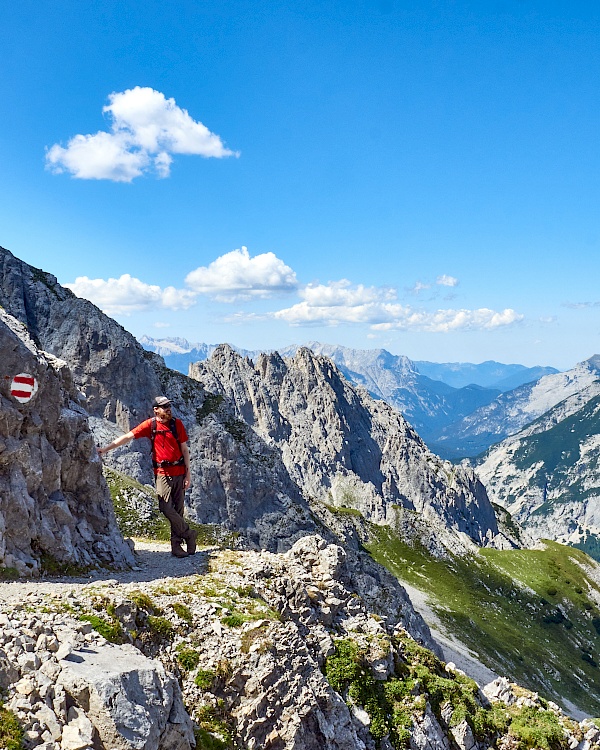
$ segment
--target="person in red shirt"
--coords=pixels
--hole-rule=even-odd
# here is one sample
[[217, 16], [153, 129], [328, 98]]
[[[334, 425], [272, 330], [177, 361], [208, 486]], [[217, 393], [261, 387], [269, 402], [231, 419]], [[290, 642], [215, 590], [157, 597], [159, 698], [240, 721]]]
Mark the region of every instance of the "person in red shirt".
[[[188, 437], [182, 421], [171, 416], [171, 401], [166, 396], [157, 396], [153, 402], [154, 417], [143, 422], [129, 432], [119, 437], [103, 448], [97, 448], [100, 455], [126, 444], [134, 439], [149, 438], [152, 444], [152, 458], [160, 510], [170, 522], [171, 530], [171, 551], [173, 556], [182, 558], [195, 553], [198, 532], [191, 529], [183, 517], [185, 492], [191, 483], [189, 450], [187, 445]], [[187, 552], [181, 546], [185, 539]]]

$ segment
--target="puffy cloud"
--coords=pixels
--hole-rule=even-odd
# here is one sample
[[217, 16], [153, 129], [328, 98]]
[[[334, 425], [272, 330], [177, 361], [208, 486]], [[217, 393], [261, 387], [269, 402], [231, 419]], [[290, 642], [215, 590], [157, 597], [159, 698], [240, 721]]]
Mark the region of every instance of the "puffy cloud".
[[74, 136], [65, 147], [55, 143], [46, 153], [46, 166], [55, 173], [68, 172], [80, 179], [107, 179], [120, 182], [129, 182], [146, 172], [153, 171], [160, 177], [169, 177], [172, 160], [171, 154], [191, 154], [217, 158], [240, 155], [224, 147], [219, 136], [209, 131], [207, 127], [194, 119], [171, 98], [167, 99], [162, 93], [151, 88], [137, 87], [109, 95], [109, 103], [103, 110], [111, 120], [110, 132]]
[[436, 280], [436, 284], [438, 285], [450, 287], [456, 287], [459, 283], [458, 279], [454, 277], [446, 275], [439, 275]]
[[78, 296], [90, 300], [109, 315], [126, 315], [139, 311], [157, 309], [186, 309], [195, 303], [196, 296], [188, 290], [178, 290], [171, 286], [162, 289], [156, 285], [149, 285], [128, 274], [124, 274], [120, 278], [98, 279], [91, 279], [85, 276], [76, 278], [74, 283], [64, 285], [69, 288]]
[[244, 246], [221, 256], [207, 266], [198, 268], [187, 275], [186, 284], [196, 293], [209, 295], [220, 301], [225, 302], [254, 298], [267, 298], [279, 293], [295, 291], [298, 286], [295, 272], [272, 252], [262, 254], [251, 257]]
[[499, 312], [485, 308], [473, 310], [458, 310], [450, 309], [431, 312], [415, 309], [397, 302], [395, 290], [383, 287], [352, 286], [349, 281], [343, 280], [325, 285], [310, 285], [299, 293], [304, 299], [292, 307], [271, 313], [273, 318], [285, 321], [294, 326], [311, 325], [367, 324], [375, 331], [398, 330], [417, 330], [431, 332], [445, 332], [472, 329], [492, 329], [513, 324], [524, 318], [510, 308]]

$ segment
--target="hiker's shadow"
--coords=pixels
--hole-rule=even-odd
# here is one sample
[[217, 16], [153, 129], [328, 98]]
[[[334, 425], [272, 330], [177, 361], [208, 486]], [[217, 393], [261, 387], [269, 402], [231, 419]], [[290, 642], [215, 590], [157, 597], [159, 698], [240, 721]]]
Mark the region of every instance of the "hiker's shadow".
[[137, 564], [135, 569], [119, 573], [119, 579], [121, 583], [132, 582], [149, 582], [166, 578], [179, 578], [206, 574], [209, 569], [209, 561], [216, 548], [198, 549], [195, 554], [184, 558], [177, 558], [171, 555], [170, 547], [163, 549], [154, 549], [136, 548], [134, 552]]

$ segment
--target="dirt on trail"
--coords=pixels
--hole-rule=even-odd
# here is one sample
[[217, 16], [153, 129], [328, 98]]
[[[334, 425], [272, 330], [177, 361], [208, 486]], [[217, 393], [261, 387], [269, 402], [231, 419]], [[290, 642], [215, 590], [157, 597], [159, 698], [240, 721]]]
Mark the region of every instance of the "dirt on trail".
[[218, 548], [214, 547], [198, 549], [195, 554], [186, 558], [177, 558], [171, 555], [170, 544], [165, 542], [135, 539], [136, 566], [129, 570], [118, 571], [105, 569], [92, 571], [85, 576], [59, 576], [55, 577], [45, 576], [37, 578], [0, 582], [0, 603], [14, 603], [41, 598], [50, 594], [55, 595], [96, 584], [105, 585], [133, 585], [206, 573], [211, 552]]

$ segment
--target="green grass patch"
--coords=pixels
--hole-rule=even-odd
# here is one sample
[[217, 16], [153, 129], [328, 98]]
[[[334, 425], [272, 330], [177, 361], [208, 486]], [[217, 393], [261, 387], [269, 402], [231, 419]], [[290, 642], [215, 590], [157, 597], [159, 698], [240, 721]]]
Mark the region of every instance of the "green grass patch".
[[114, 643], [119, 644], [124, 643], [125, 639], [122, 627], [119, 621], [115, 619], [109, 619], [93, 614], [81, 614], [78, 619], [90, 623], [94, 629], [108, 641]]
[[127, 537], [137, 537], [163, 541], [168, 541], [170, 537], [170, 525], [168, 521], [160, 512], [158, 508], [158, 502], [154, 490], [107, 466], [103, 466], [103, 473], [108, 485], [113, 503], [117, 522], [122, 534]]
[[362, 707], [370, 717], [369, 730], [378, 748], [386, 736], [394, 750], [404, 750], [409, 746], [413, 716], [422, 715], [428, 702], [443, 727], [445, 723], [441, 716], [449, 717], [450, 726], [456, 726], [464, 721], [468, 723], [478, 741], [490, 745], [510, 726], [511, 716], [503, 705], [485, 708], [480, 705], [478, 687], [474, 681], [458, 673], [447, 672], [444, 664], [430, 651], [406, 636], [392, 638], [396, 664], [395, 673], [386, 680], [376, 679], [366, 658], [368, 650], [351, 639], [338, 639], [335, 643], [335, 653], [326, 659], [324, 670], [329, 683], [349, 703]]
[[[588, 610], [586, 593], [591, 586], [597, 588], [580, 565], [592, 562], [581, 551], [555, 543], [547, 543], [544, 550], [481, 550], [479, 554], [462, 557], [434, 558], [422, 546], [406, 544], [388, 527], [370, 526], [370, 542], [365, 545], [374, 558], [399, 578], [426, 593], [437, 614], [446, 627], [479, 656], [482, 662], [500, 674], [505, 674], [512, 680], [559, 702], [564, 697], [594, 716], [600, 712], [600, 671], [590, 660], [598, 662], [600, 635], [593, 623], [600, 615], [594, 607]], [[583, 659], [580, 643], [589, 644], [588, 658]], [[557, 592], [550, 597], [548, 589]]]
[[195, 719], [201, 732], [201, 741], [205, 743], [216, 742], [217, 744], [206, 744], [199, 746], [212, 750], [216, 748], [219, 750], [224, 750], [233, 747], [234, 731], [234, 726], [232, 717], [227, 711], [223, 700], [218, 698], [216, 706], [208, 704], [200, 706], [195, 712]]
[[354, 508], [343, 505], [337, 506], [324, 503], [324, 505], [331, 513], [341, 515], [348, 515], [362, 518], [362, 512]]
[[23, 744], [24, 736], [24, 730], [15, 714], [0, 704], [0, 747], [4, 750], [22, 750], [24, 746]]
[[167, 618], [160, 616], [156, 616], [150, 615], [148, 618], [148, 628], [154, 633], [164, 638], [170, 638], [173, 634], [174, 630], [174, 626]]
[[19, 573], [17, 569], [13, 567], [0, 567], [0, 580], [4, 581], [17, 580], [19, 577]]
[[42, 550], [39, 554], [39, 563], [42, 574], [52, 577], [58, 577], [63, 576], [74, 577], [86, 575], [92, 569], [88, 566], [83, 566], [72, 562], [68, 562], [59, 560], [49, 553]]
[[211, 670], [207, 670], [199, 669], [194, 678], [194, 682], [196, 686], [203, 690], [210, 690], [213, 684], [216, 677], [216, 673]]
[[232, 746], [231, 743], [214, 736], [201, 727], [198, 727], [194, 733], [196, 741], [196, 750], [226, 750]]
[[163, 614], [161, 608], [157, 606], [149, 595], [143, 592], [135, 591], [128, 595], [129, 600], [139, 609], [141, 609], [150, 614], [157, 615]]
[[237, 628], [242, 626], [243, 624], [251, 619], [247, 615], [238, 612], [234, 612], [221, 618], [221, 622], [228, 627], [233, 628]]
[[193, 621], [193, 616], [191, 610], [185, 605], [179, 602], [175, 602], [170, 605], [178, 617], [186, 622], [191, 624]]
[[532, 707], [523, 707], [513, 718], [509, 728], [510, 735], [518, 740], [518, 750], [534, 749], [549, 750], [567, 750], [568, 746], [563, 730], [555, 714], [551, 711], [545, 711]]
[[200, 659], [200, 653], [196, 650], [189, 647], [184, 644], [179, 644], [176, 650], [177, 659], [179, 663], [186, 671], [190, 671], [194, 669], [198, 666]]

